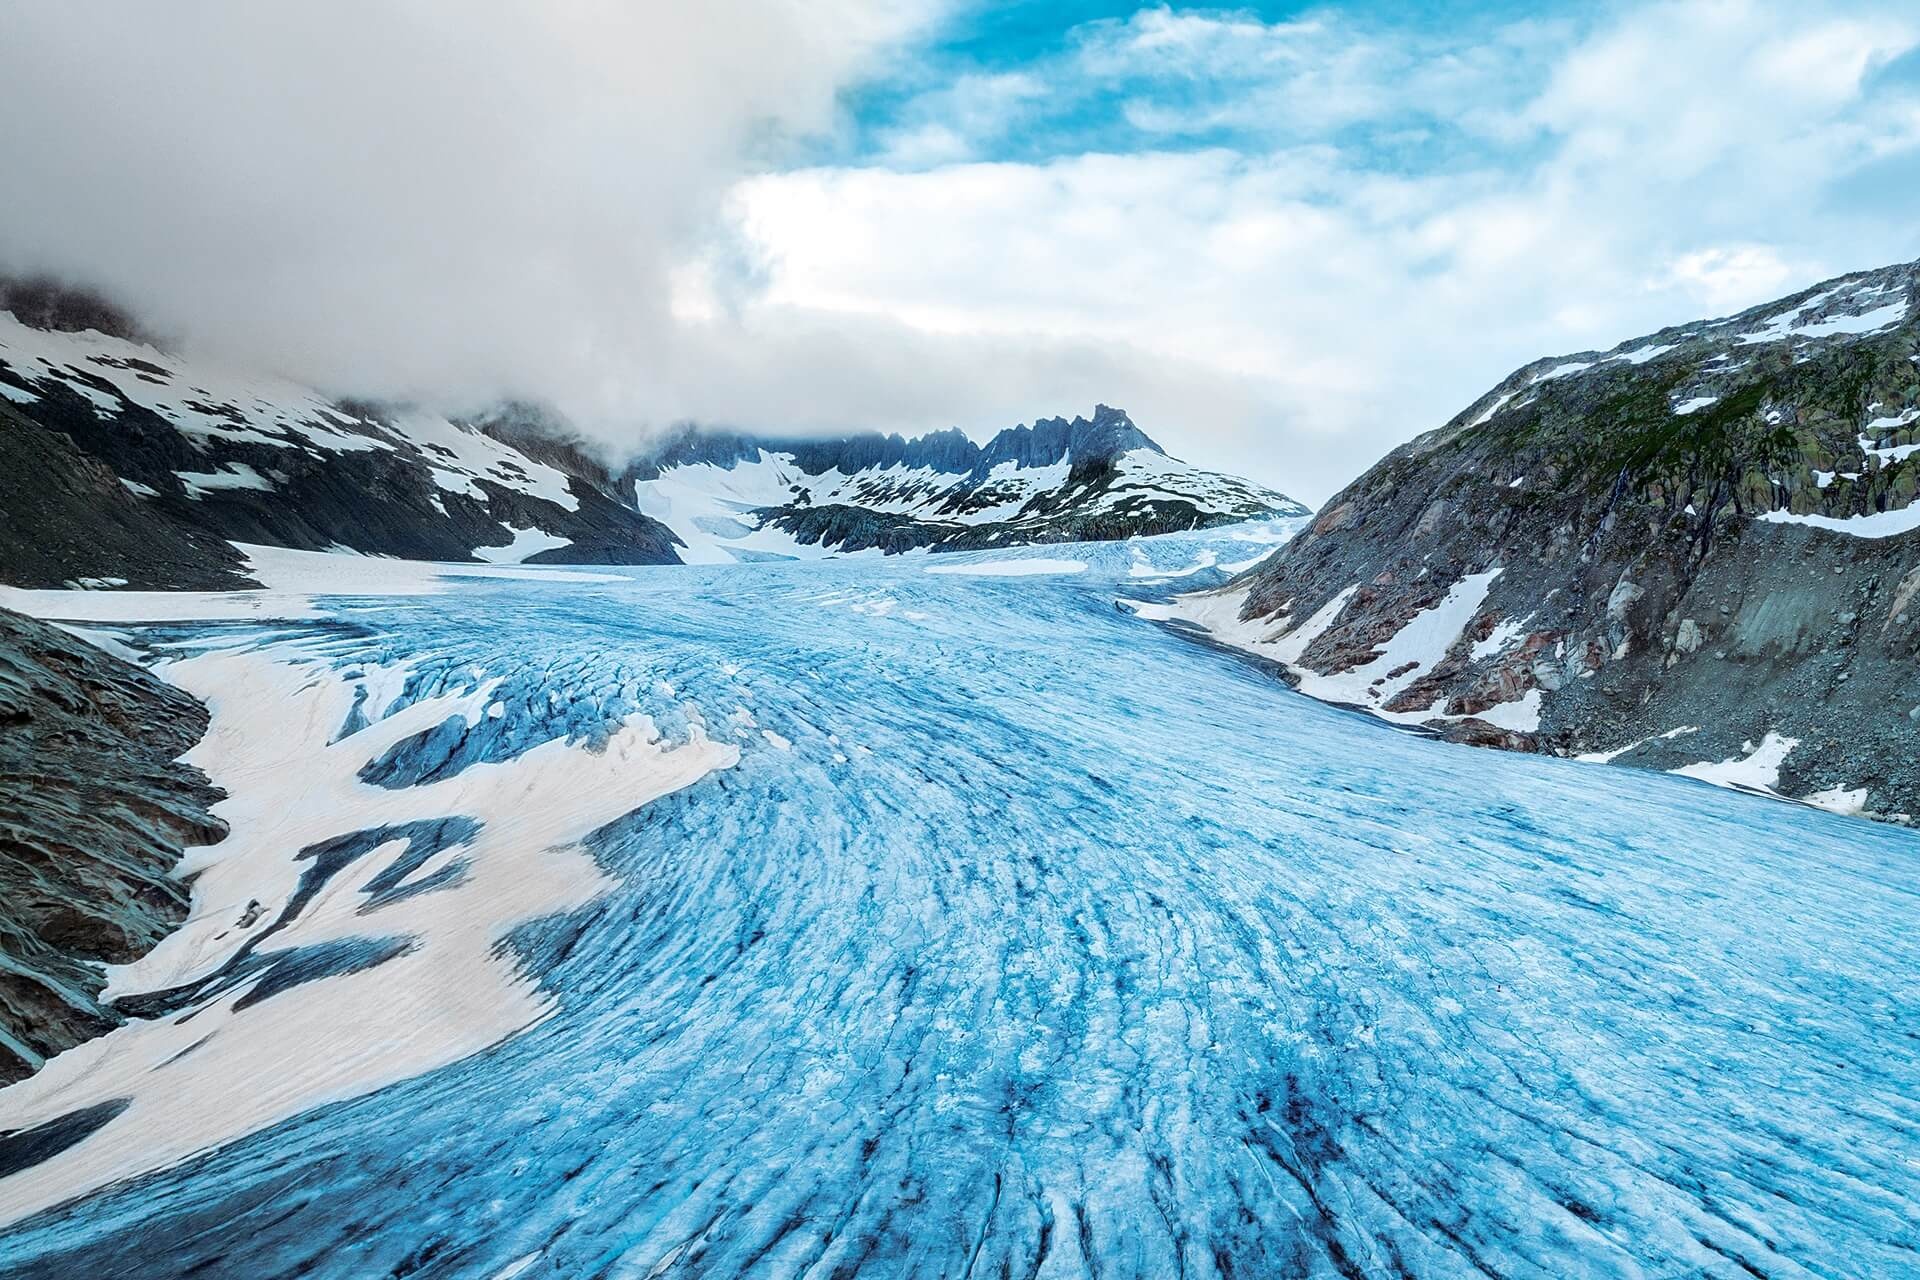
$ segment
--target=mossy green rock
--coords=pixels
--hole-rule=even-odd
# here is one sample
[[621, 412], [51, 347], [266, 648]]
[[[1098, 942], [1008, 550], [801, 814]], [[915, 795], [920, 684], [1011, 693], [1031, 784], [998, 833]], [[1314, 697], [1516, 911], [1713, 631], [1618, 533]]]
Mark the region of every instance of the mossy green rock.
[[[1847, 276], [1730, 318], [1675, 327], [1612, 349], [1538, 361], [1519, 370], [1446, 425], [1399, 448], [1332, 500], [1309, 530], [1249, 575], [1245, 615], [1297, 624], [1352, 587], [1353, 594], [1299, 662], [1322, 675], [1366, 664], [1378, 645], [1468, 575], [1501, 570], [1463, 634], [1388, 709], [1424, 714], [1451, 736], [1561, 754], [1620, 751], [1620, 761], [1662, 769], [1745, 757], [1769, 732], [1794, 740], [1774, 785], [1787, 795], [1851, 796], [1882, 817], [1920, 814], [1920, 744], [1906, 711], [1920, 702], [1919, 531], [1900, 532], [1920, 484], [1920, 392], [1913, 373], [1920, 362], [1920, 263]], [[1473, 715], [1540, 690], [1538, 722], [1522, 730], [1474, 728]]]

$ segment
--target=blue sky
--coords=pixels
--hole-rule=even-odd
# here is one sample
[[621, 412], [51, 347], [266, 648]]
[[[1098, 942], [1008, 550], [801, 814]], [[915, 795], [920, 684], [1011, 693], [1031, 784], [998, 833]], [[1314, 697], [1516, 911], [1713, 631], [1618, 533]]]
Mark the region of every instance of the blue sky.
[[[970, 139], [980, 159], [1036, 161], [1082, 152], [1225, 146], [1256, 150], [1288, 137], [1325, 137], [1377, 151], [1383, 162], [1430, 165], [1471, 141], [1435, 104], [1407, 103], [1389, 114], [1326, 120], [1310, 100], [1271, 103], [1273, 111], [1235, 110], [1273, 87], [1274, 74], [1288, 57], [1310, 60], [1316, 52], [1341, 52], [1348, 41], [1409, 42], [1433, 57], [1458, 57], [1543, 7], [1505, 2], [1247, 6], [1149, 5], [1076, 1], [1056, 4], [960, 5], [939, 18], [907, 58], [845, 94], [849, 128], [833, 142], [839, 160], [886, 164], [903, 160], [899, 144], [927, 128], [963, 131], [968, 121], [952, 116], [962, 102], [1006, 113]], [[1170, 39], [1184, 21], [1194, 36], [1181, 57], [1127, 58], [1119, 47], [1140, 30], [1156, 29]], [[1591, 17], [1593, 4], [1563, 4], [1540, 29], [1574, 30]], [[1517, 80], [1501, 88], [1515, 98], [1546, 69], [1514, 57], [1502, 64]], [[1435, 154], [1419, 154], [1410, 141], [1393, 136], [1416, 130]]]
[[551, 402], [618, 451], [679, 420], [791, 431], [995, 429], [1114, 403], [1174, 452], [1321, 501], [1394, 445], [1445, 422], [1517, 366], [1756, 304], [1837, 274], [1920, 257], [1920, 9], [1913, 0], [1564, 0], [1186, 7], [917, 0], [418, 0], [279, 7], [196, 0], [174, 7], [71, 0], [19, 8], [0, 47], [0, 114], [32, 126], [0, 131], [0, 269], [54, 270], [104, 287], [189, 348], [294, 375], [335, 391], [472, 408], [505, 394]]
[[725, 271], [708, 278], [707, 305], [902, 327], [923, 359], [978, 368], [974, 394], [957, 396], [951, 413], [970, 429], [1100, 398], [1126, 405], [1171, 447], [1322, 499], [1385, 448], [1443, 422], [1518, 364], [1757, 303], [1833, 274], [1920, 256], [1920, 9], [1870, 1], [1644, 0], [1623, 3], [1292, 5], [1239, 9], [1099, 4], [964, 6], [941, 11], [842, 95], [839, 125], [735, 193], [732, 262], [752, 267], [729, 287]]

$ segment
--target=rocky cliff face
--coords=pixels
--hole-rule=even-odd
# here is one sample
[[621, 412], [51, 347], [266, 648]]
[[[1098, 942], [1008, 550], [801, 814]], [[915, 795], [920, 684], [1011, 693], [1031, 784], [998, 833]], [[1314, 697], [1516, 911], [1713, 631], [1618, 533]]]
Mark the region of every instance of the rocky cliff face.
[[675, 530], [689, 558], [720, 562], [859, 551], [962, 550], [1164, 533], [1270, 516], [1305, 515], [1307, 509], [1276, 491], [1171, 458], [1120, 410], [1101, 405], [1090, 418], [1049, 419], [1004, 430], [982, 446], [953, 430], [910, 439], [870, 433], [834, 440], [779, 439], [695, 431], [670, 441], [630, 470], [638, 507]]
[[129, 962], [144, 953], [188, 914], [189, 888], [170, 874], [185, 847], [216, 842], [226, 831], [208, 808], [222, 797], [199, 771], [176, 762], [205, 732], [208, 714], [200, 704], [133, 665], [46, 624], [0, 609], [0, 1085], [32, 1073], [44, 1059], [119, 1024], [124, 1018], [98, 998], [105, 981], [99, 965]]
[[1845, 277], [1727, 319], [1677, 327], [1615, 348], [1532, 363], [1443, 427], [1396, 450], [1325, 506], [1309, 531], [1198, 611], [1240, 643], [1283, 661], [1304, 690], [1471, 742], [1619, 761], [1804, 798], [1832, 808], [1906, 819], [1920, 808], [1920, 427], [1920, 263]]

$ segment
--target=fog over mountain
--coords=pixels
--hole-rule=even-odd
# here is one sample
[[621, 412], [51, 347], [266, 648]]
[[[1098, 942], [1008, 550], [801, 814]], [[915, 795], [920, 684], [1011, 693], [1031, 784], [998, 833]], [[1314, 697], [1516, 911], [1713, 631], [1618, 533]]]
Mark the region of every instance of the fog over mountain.
[[662, 420], [712, 409], [697, 393], [704, 379], [767, 376], [711, 351], [720, 334], [689, 332], [670, 316], [669, 270], [713, 219], [729, 183], [802, 137], [833, 127], [836, 89], [923, 17], [913, 7], [733, 0], [698, 6], [597, 2], [563, 5], [423, 0], [397, 5], [353, 2], [291, 9], [207, 3], [162, 7], [92, 2], [15, 9], [0, 47], [0, 106], [12, 122], [0, 142], [10, 195], [0, 216], [0, 264], [16, 273], [49, 272], [102, 289], [163, 334], [248, 366], [268, 366], [362, 395], [482, 398], [513, 392], [557, 401], [584, 418]]

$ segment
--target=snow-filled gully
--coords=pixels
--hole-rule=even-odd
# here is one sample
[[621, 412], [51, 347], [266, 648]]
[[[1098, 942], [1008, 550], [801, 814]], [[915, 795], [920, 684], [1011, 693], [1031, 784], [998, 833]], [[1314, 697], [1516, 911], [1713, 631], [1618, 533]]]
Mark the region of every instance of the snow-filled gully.
[[0, 1275], [233, 1276], [1900, 1276], [1920, 1272], [1919, 935], [1915, 834], [1646, 774], [1428, 742], [1293, 694], [1261, 671], [1113, 608], [1115, 595], [1203, 586], [1249, 551], [1220, 533], [1071, 549], [1075, 570], [1008, 571], [1023, 553], [991, 552], [971, 575], [882, 560], [458, 579], [403, 597], [308, 596], [216, 621], [114, 627], [212, 705], [215, 727], [193, 757], [229, 790], [230, 840], [191, 854], [196, 908], [186, 927], [112, 980], [147, 1015], [0, 1093]]

